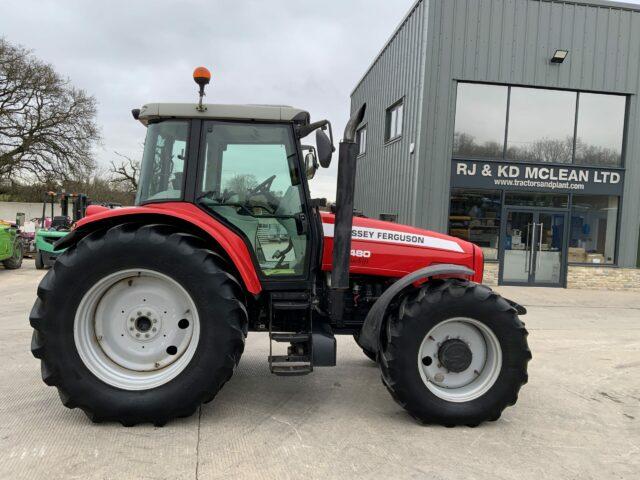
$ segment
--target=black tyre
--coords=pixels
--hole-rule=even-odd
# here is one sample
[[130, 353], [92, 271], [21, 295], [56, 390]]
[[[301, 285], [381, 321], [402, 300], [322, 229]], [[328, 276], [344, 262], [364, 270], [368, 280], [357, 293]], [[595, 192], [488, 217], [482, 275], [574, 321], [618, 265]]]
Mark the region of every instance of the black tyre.
[[371, 360], [376, 363], [376, 353], [368, 349], [361, 345], [359, 341], [359, 337], [360, 333], [358, 332], [359, 333], [354, 333], [353, 336], [355, 341], [362, 350], [365, 355], [366, 356]]
[[93, 422], [118, 421], [127, 426], [148, 421], [160, 426], [173, 418], [191, 415], [202, 402], [210, 401], [230, 378], [243, 352], [248, 322], [242, 287], [230, 273], [224, 259], [209, 249], [203, 240], [169, 226], [124, 224], [90, 234], [61, 255], [39, 285], [38, 298], [31, 312], [30, 321], [33, 328], [32, 354], [41, 360], [42, 378], [46, 384], [57, 388], [63, 404], [69, 408], [81, 408]]
[[42, 254], [40, 251], [37, 251], [35, 255], [35, 265], [36, 269], [41, 270], [45, 268], [45, 267]]
[[527, 343], [527, 332], [514, 307], [488, 287], [461, 280], [446, 280], [417, 289], [402, 300], [397, 310], [388, 316], [382, 336], [378, 358], [384, 383], [394, 399], [420, 422], [449, 426], [462, 425], [475, 426], [484, 421], [496, 421], [506, 407], [516, 403], [519, 390], [527, 381], [527, 363], [532, 358]]
[[14, 245], [13, 256], [3, 261], [3, 264], [6, 269], [18, 269], [21, 267], [23, 259], [23, 250], [22, 239], [17, 239]]

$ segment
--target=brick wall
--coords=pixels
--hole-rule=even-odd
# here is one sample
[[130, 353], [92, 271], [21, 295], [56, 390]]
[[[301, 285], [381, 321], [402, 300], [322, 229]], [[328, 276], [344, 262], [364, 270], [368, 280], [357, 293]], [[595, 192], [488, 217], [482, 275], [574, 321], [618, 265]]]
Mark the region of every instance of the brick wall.
[[[618, 290], [627, 290], [640, 292], [640, 269], [627, 268], [568, 266], [567, 287], [577, 289]], [[494, 286], [498, 283], [498, 263], [485, 263], [484, 278], [483, 283]]]
[[591, 289], [618, 290], [625, 290], [640, 291], [640, 269], [628, 268], [585, 267], [577, 266], [569, 266], [568, 271], [567, 284], [568, 288]]
[[498, 263], [485, 263], [484, 268], [483, 283], [492, 286], [496, 286], [498, 282], [498, 273], [499, 269], [498, 267]]

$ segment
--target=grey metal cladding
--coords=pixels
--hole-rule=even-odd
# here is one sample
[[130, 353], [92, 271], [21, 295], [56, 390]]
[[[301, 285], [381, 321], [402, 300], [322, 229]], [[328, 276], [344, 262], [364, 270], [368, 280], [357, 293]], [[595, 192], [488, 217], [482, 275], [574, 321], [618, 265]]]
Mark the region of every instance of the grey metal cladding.
[[[367, 126], [367, 153], [359, 157], [355, 207], [370, 215], [374, 212], [399, 213], [398, 221], [409, 223], [413, 221], [409, 207], [415, 198], [415, 190], [412, 182], [407, 180], [414, 178], [415, 172], [414, 160], [416, 155], [410, 153], [410, 143], [417, 144], [419, 113], [422, 101], [421, 96], [424, 79], [422, 73], [421, 60], [426, 32], [425, 19], [426, 4], [418, 2], [404, 20], [402, 24], [352, 94], [352, 111], [364, 101], [368, 102], [364, 122]], [[400, 138], [384, 144], [385, 109], [400, 99], [404, 99], [403, 130]]]
[[[619, 265], [632, 267], [636, 261], [640, 217], [640, 107], [637, 95], [640, 84], [640, 12], [631, 5], [600, 0], [578, 1], [522, 0], [424, 0], [417, 3], [352, 94], [352, 108], [363, 101], [370, 102], [366, 120], [369, 126], [367, 152], [361, 159], [357, 183], [356, 206], [371, 214], [382, 212], [398, 213], [399, 220], [445, 232], [447, 226], [451, 153], [454, 124], [457, 81], [474, 81], [628, 94], [628, 128], [625, 140], [626, 176], [620, 226]], [[399, 145], [382, 146], [384, 135], [384, 109], [404, 93], [406, 97], [405, 116], [406, 129]], [[550, 64], [549, 59], [557, 48], [569, 49], [569, 56], [563, 64]], [[410, 142], [416, 142], [415, 155], [409, 155], [408, 150]]]

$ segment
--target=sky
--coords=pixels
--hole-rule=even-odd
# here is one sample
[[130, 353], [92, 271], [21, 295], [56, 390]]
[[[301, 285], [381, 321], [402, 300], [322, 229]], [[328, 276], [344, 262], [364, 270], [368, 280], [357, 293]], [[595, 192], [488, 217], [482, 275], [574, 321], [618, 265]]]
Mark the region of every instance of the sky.
[[[99, 164], [106, 168], [110, 160], [117, 160], [116, 152], [140, 158], [145, 131], [131, 116], [130, 110], [150, 102], [197, 101], [196, 88], [191, 76], [194, 66], [205, 65], [212, 71], [213, 79], [207, 90], [206, 101], [213, 103], [258, 103], [291, 105], [308, 110], [314, 120], [326, 118], [332, 121], [336, 142], [340, 138], [349, 113], [351, 91], [415, 0], [181, 0], [113, 0], [106, 2], [79, 0], [0, 0], [0, 35], [29, 49], [77, 86], [94, 95], [98, 102], [98, 118], [103, 140], [95, 155]], [[337, 154], [330, 169], [319, 171], [311, 182], [312, 196], [334, 199]], [[626, 2], [640, 4], [640, 0]]]
[[[145, 128], [131, 118], [130, 110], [149, 102], [197, 101], [197, 87], [191, 78], [194, 67], [204, 65], [210, 69], [213, 77], [205, 101], [212, 103], [258, 103], [291, 105], [310, 111], [312, 121], [327, 118], [332, 122], [336, 141], [340, 138], [349, 113], [351, 91], [415, 0], [326, 0], [322, 2], [306, 0], [232, 0], [184, 1], [150, 0], [95, 2], [67, 0], [0, 0], [0, 35], [33, 51], [34, 55], [51, 64], [74, 85], [94, 95], [98, 103], [98, 121], [102, 134], [102, 144], [96, 151], [96, 158], [103, 167], [118, 159], [114, 151], [140, 158]], [[337, 158], [336, 153], [330, 169], [319, 171], [311, 183], [312, 196], [334, 199]]]

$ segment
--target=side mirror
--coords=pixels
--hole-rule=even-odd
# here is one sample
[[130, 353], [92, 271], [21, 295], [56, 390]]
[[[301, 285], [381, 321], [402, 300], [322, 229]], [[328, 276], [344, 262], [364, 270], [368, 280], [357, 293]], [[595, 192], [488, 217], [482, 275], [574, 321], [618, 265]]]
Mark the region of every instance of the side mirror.
[[309, 180], [313, 178], [319, 166], [318, 161], [313, 150], [310, 150], [305, 156], [305, 167], [306, 175]]
[[332, 154], [334, 150], [333, 144], [329, 138], [323, 130], [319, 129], [316, 132], [316, 145], [318, 153], [318, 160], [320, 164], [323, 168], [327, 168], [331, 165]]

